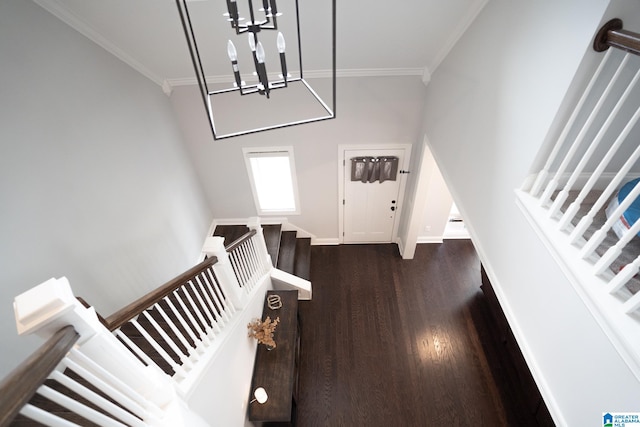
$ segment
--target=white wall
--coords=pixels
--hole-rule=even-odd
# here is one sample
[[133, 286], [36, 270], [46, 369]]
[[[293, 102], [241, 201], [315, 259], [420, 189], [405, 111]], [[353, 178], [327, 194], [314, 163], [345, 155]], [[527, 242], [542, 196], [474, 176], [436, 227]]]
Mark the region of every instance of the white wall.
[[421, 174], [426, 172], [430, 174], [430, 179], [425, 189], [425, 196], [426, 200], [423, 217], [419, 228], [418, 243], [429, 243], [442, 241], [452, 205], [452, 197], [448, 189], [445, 181], [432, 154], [427, 164], [423, 163], [422, 168], [426, 167], [426, 171], [420, 170]]
[[171, 95], [171, 100], [184, 133], [188, 149], [216, 218], [239, 218], [257, 215], [242, 155], [242, 147], [293, 145], [301, 204], [301, 216], [289, 216], [289, 221], [320, 238], [338, 239], [338, 182], [337, 145], [342, 144], [411, 144], [421, 140], [420, 130], [425, 87], [419, 77], [338, 78], [337, 115], [336, 119], [219, 141], [213, 141], [207, 123], [202, 101], [195, 87], [177, 87]]
[[273, 289], [271, 278], [267, 277], [264, 282], [256, 288], [250, 300], [234, 321], [233, 328], [229, 333], [216, 353], [189, 394], [187, 401], [190, 409], [215, 426], [253, 426], [254, 424], [248, 421], [248, 407], [252, 391], [251, 386], [256, 353], [257, 341], [253, 338], [248, 337], [246, 325], [256, 318], [261, 318], [265, 299], [266, 292]]
[[[579, 64], [590, 45], [608, 2], [603, 0], [529, 1], [492, 0], [433, 76], [428, 88], [425, 116], [425, 127], [432, 150], [473, 238], [528, 362], [558, 425], [576, 426], [599, 425], [603, 411], [637, 411], [640, 386], [516, 206], [514, 191], [524, 180]], [[631, 12], [622, 16], [626, 23], [630, 16], [639, 17], [637, 2], [627, 1]]]
[[210, 212], [184, 150], [169, 101], [158, 87], [30, 1], [11, 0], [0, 2], [0, 223], [0, 378], [18, 364], [41, 341], [16, 337], [12, 305], [14, 296], [52, 277], [67, 276], [76, 294], [93, 303], [101, 314], [107, 315], [181, 272], [196, 261], [211, 220]]

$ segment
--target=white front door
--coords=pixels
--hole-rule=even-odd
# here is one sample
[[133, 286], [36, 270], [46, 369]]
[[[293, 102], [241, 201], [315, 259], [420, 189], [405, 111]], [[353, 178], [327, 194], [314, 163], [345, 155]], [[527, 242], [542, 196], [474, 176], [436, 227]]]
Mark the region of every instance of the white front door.
[[[343, 224], [343, 243], [387, 243], [392, 242], [396, 218], [398, 213], [401, 183], [404, 177], [400, 172], [404, 166], [405, 149], [344, 149], [343, 154], [344, 163]], [[384, 181], [364, 182], [360, 180], [352, 180], [352, 163], [351, 159], [366, 156], [377, 158], [381, 156], [389, 157], [394, 156], [399, 158], [395, 180], [389, 179]]]

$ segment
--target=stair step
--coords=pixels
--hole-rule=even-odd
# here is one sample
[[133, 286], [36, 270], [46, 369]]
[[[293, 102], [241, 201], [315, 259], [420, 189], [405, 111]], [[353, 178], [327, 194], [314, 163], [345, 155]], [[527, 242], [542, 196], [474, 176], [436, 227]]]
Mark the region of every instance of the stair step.
[[296, 238], [296, 244], [295, 257], [294, 274], [297, 276], [310, 281], [310, 267], [311, 245], [311, 238]]
[[[281, 231], [282, 227], [281, 224], [262, 225], [266, 245], [274, 266], [281, 270], [310, 281], [310, 238], [297, 238], [297, 231]], [[219, 225], [215, 227], [214, 236], [221, 236], [225, 238], [225, 246], [230, 244], [247, 233], [249, 230], [245, 225]]]
[[263, 233], [268, 253], [270, 254], [272, 261], [272, 265], [276, 266], [277, 262], [280, 244], [281, 224], [274, 224], [272, 225], [262, 225]]
[[295, 262], [296, 240], [297, 231], [281, 231], [280, 248], [277, 263], [277, 268], [294, 275]]
[[225, 247], [229, 245], [241, 237], [248, 232], [249, 232], [249, 228], [244, 225], [217, 225], [214, 231], [214, 236], [220, 236], [225, 238], [224, 243]]

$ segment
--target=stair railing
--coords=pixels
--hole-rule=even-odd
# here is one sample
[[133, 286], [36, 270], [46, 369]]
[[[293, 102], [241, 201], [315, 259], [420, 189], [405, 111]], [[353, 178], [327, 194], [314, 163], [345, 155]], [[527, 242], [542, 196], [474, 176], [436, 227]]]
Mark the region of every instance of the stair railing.
[[[45, 351], [57, 346], [58, 357], [40, 368], [47, 372], [45, 383], [41, 374], [30, 380], [31, 373], [25, 373], [23, 381], [29, 380], [32, 384], [39, 383], [34, 399], [19, 409], [21, 415], [45, 425], [54, 426], [85, 425], [89, 422], [104, 426], [208, 426], [198, 416], [189, 410], [170, 378], [153, 366], [147, 366], [126, 348], [101, 322], [93, 308], [87, 308], [74, 297], [67, 278], [51, 279], [17, 296], [13, 302], [19, 334], [36, 334], [48, 341], [53, 336], [63, 335], [63, 339], [56, 339], [44, 347]], [[1, 388], [0, 394], [4, 396], [14, 393], [11, 389]], [[17, 367], [18, 372], [28, 372], [29, 365]], [[38, 351], [31, 359], [41, 359]], [[55, 363], [61, 353], [64, 357], [59, 363]], [[2, 386], [11, 386], [11, 380]]]
[[150, 293], [135, 301], [105, 319], [109, 329], [147, 365], [155, 365], [179, 382], [184, 379], [222, 331], [233, 319], [236, 309], [227, 297], [228, 293], [218, 279], [215, 269], [217, 262], [217, 257], [209, 257], [199, 264]]
[[264, 236], [258, 218], [251, 218], [248, 224], [250, 231], [226, 247], [232, 265], [240, 286], [247, 293], [251, 293], [262, 276], [272, 269], [271, 257], [266, 251], [266, 244], [264, 240]]
[[614, 233], [613, 226], [640, 193], [640, 183], [617, 205], [610, 205], [611, 200], [618, 197], [617, 192], [624, 183], [640, 176], [640, 145], [638, 141], [640, 134], [640, 35], [623, 29], [621, 20], [614, 19], [605, 24], [600, 30], [594, 41], [594, 50], [605, 53], [540, 169], [527, 179], [518, 195], [520, 205], [539, 235], [546, 241], [576, 289], [596, 317], [634, 373], [640, 380], [640, 343], [637, 339], [640, 329], [637, 313], [640, 308], [640, 281], [633, 278], [640, 271], [640, 255], [634, 254], [618, 268], [616, 259], [624, 252], [631, 254], [629, 244], [640, 231], [640, 220], [628, 229]]
[[[236, 326], [240, 312], [272, 269], [258, 218], [251, 220], [249, 233], [225, 249], [222, 238], [209, 238], [205, 247], [206, 257], [204, 261], [152, 292], [104, 319], [74, 296], [66, 278], [52, 279], [16, 297], [14, 303], [18, 333], [23, 334], [35, 333], [46, 340], [55, 335], [54, 344], [46, 342], [44, 353], [53, 347], [66, 354], [40, 369], [47, 372], [29, 381], [30, 386], [50, 400], [87, 420], [100, 425], [207, 426], [205, 422], [187, 408], [182, 396], [187, 396], [217, 349]], [[2, 383], [0, 407], [8, 423], [19, 412], [46, 425], [77, 425], [25, 403], [24, 392], [18, 401], [4, 398], [16, 393], [8, 389], [20, 378], [13, 375]], [[67, 396], [42, 383], [45, 377], [58, 383], [75, 393], [78, 398]], [[30, 359], [17, 369], [18, 375], [30, 371], [33, 364]], [[74, 341], [69, 340], [70, 331], [74, 331]], [[78, 383], [77, 375], [85, 380]], [[39, 359], [39, 351], [32, 357]]]
[[37, 408], [28, 403], [52, 372], [60, 363], [77, 340], [79, 336], [72, 326], [66, 326], [57, 332], [26, 360], [9, 374], [0, 384], [0, 426], [8, 425], [17, 416], [20, 411], [33, 412], [40, 412]]

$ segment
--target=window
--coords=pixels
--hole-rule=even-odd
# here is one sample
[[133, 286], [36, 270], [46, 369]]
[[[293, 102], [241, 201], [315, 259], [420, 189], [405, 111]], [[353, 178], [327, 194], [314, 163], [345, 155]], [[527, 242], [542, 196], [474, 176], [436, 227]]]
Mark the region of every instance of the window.
[[293, 151], [293, 147], [269, 147], [267, 148], [247, 148], [243, 149], [246, 164], [258, 213], [258, 215], [293, 214], [299, 214], [299, 205]]

